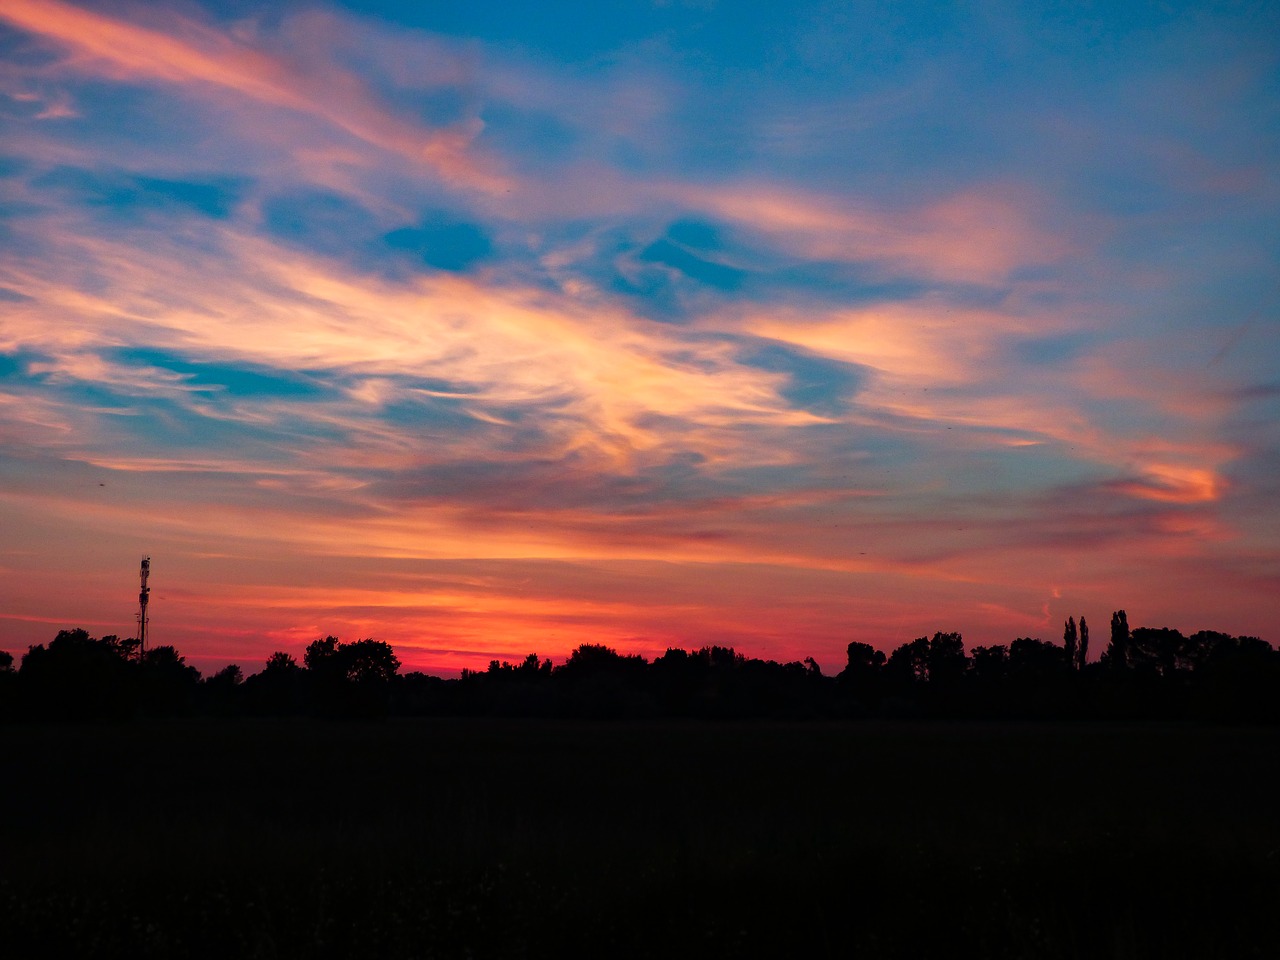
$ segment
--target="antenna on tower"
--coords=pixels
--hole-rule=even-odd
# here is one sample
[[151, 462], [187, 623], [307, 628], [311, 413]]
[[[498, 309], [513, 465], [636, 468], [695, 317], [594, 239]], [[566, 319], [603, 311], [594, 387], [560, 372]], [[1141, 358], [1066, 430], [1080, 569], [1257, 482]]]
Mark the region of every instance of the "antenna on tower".
[[146, 653], [146, 644], [148, 620], [147, 609], [149, 598], [148, 578], [150, 571], [150, 557], [146, 556], [141, 559], [140, 575], [139, 610], [137, 616], [138, 630], [137, 637], [139, 644], [139, 656], [140, 658]]

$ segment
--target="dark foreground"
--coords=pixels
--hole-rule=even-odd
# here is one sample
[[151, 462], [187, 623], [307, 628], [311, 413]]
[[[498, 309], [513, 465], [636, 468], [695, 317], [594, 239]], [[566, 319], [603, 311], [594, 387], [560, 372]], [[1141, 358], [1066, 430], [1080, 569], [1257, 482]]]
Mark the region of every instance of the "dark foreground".
[[1280, 824], [1270, 780], [1280, 762], [1280, 731], [1275, 728], [896, 724], [629, 724], [456, 720], [351, 723], [206, 720], [95, 726], [4, 726], [0, 774], [0, 940], [4, 956], [257, 957], [424, 957], [697, 956], [1272, 957], [1280, 937]]

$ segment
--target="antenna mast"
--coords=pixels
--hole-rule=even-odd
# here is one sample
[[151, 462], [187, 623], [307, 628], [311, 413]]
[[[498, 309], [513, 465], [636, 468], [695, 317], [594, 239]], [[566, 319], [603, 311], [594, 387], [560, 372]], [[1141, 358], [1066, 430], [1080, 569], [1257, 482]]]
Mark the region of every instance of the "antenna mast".
[[150, 557], [146, 556], [141, 561], [140, 574], [139, 610], [137, 615], [138, 629], [137, 638], [139, 642], [139, 657], [142, 657], [146, 650], [147, 628], [148, 622], [147, 609], [149, 598], [148, 580], [150, 569]]

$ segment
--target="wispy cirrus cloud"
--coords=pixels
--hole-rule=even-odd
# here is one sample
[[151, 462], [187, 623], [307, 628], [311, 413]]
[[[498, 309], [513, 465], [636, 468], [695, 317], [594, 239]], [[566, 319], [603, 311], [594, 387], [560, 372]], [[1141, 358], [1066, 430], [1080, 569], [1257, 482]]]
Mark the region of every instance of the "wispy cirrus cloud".
[[1058, 226], [1049, 226], [1045, 201], [1026, 188], [993, 185], [895, 209], [853, 204], [826, 196], [761, 184], [735, 186], [679, 185], [671, 190], [686, 205], [725, 219], [745, 230], [763, 235], [783, 250], [805, 259], [872, 263], [891, 273], [951, 282], [1005, 284], [1018, 270], [1055, 263], [1073, 252], [1077, 243]]
[[0, 18], [69, 52], [68, 68], [121, 81], [202, 87], [217, 91], [228, 91], [259, 104], [305, 114], [333, 126], [356, 139], [421, 165], [459, 187], [492, 191], [502, 191], [506, 182], [492, 161], [470, 147], [479, 129], [474, 123], [433, 130], [397, 116], [380, 103], [358, 76], [323, 58], [308, 56], [305, 49], [275, 53], [250, 32], [228, 32], [163, 9], [138, 12], [154, 26], [101, 14], [58, 0], [15, 0], [0, 11]]

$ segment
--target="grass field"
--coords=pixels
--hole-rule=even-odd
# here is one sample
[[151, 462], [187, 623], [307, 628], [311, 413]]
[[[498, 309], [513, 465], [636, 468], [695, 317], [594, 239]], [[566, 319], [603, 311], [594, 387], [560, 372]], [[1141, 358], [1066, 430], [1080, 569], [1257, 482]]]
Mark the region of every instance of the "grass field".
[[0, 952], [6, 956], [411, 957], [705, 956], [1274, 957], [1280, 940], [1280, 819], [1270, 781], [1280, 762], [1280, 729], [1181, 726], [699, 723], [621, 724], [433, 719], [354, 724], [301, 721], [186, 721], [100, 726], [12, 725], [1, 729]]

